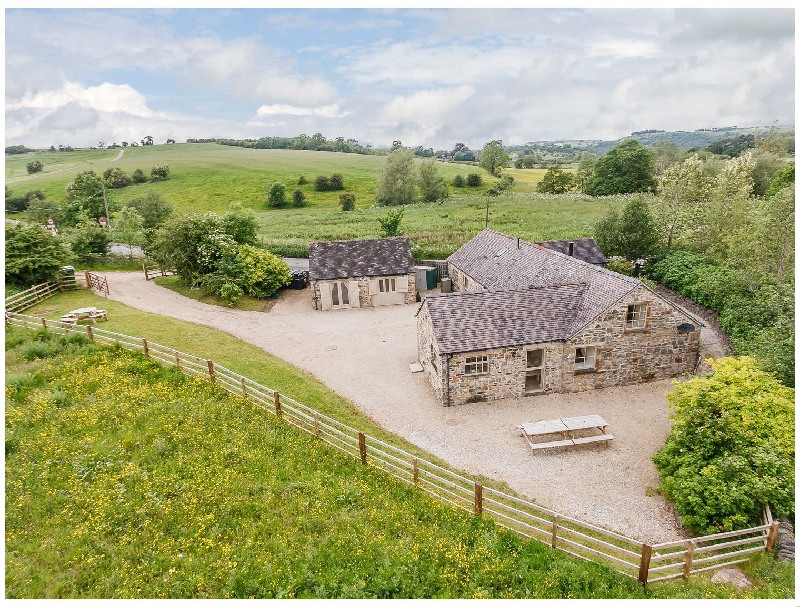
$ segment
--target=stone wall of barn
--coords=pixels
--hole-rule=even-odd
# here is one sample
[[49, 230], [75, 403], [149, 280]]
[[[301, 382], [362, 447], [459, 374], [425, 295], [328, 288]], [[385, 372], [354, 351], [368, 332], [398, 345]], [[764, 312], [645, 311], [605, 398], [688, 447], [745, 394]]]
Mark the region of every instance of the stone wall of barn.
[[[598, 388], [639, 383], [669, 378], [695, 371], [699, 356], [699, 327], [678, 331], [678, 325], [695, 323], [644, 286], [636, 289], [567, 342], [553, 342], [539, 345], [517, 346], [439, 356], [427, 307], [423, 306], [418, 318], [418, 349], [420, 360], [442, 404], [456, 405], [525, 396], [526, 350], [540, 347], [544, 349], [542, 391], [533, 394], [556, 392], [575, 392]], [[640, 329], [626, 329], [626, 319], [628, 304], [647, 303], [646, 325]], [[594, 369], [574, 369], [576, 347], [595, 346], [596, 360]], [[466, 357], [488, 356], [488, 373], [465, 374]]]
[[[465, 291], [482, 290], [485, 288], [448, 261], [448, 274], [452, 282], [452, 291]], [[466, 288], [465, 285], [465, 279], [466, 281]]]
[[312, 300], [315, 309], [322, 310], [321, 296], [320, 291], [320, 284], [347, 281], [357, 281], [359, 289], [359, 307], [372, 307], [372, 296], [370, 293], [370, 280], [378, 278], [393, 278], [400, 280], [407, 279], [408, 290], [405, 294], [404, 301], [405, 304], [411, 304], [416, 302], [415, 273], [412, 272], [406, 275], [371, 277], [344, 278], [333, 280], [312, 280], [310, 285], [311, 289]]
[[[574, 392], [603, 387], [632, 384], [659, 380], [693, 372], [696, 368], [699, 357], [700, 326], [646, 287], [640, 286], [565, 343], [562, 383], [564, 392]], [[626, 317], [628, 304], [647, 303], [647, 314], [645, 327], [638, 329], [626, 329]], [[574, 370], [576, 347], [596, 346], [596, 362], [594, 370]], [[684, 327], [684, 332], [678, 330], [678, 324], [691, 324], [694, 328]]]

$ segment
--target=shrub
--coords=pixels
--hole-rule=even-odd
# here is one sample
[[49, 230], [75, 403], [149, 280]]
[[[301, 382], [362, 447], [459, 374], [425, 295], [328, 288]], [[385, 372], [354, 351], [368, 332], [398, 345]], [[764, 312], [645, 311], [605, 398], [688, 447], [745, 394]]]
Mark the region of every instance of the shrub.
[[513, 176], [509, 175], [504, 175], [501, 179], [496, 185], [497, 190], [501, 192], [505, 191], [509, 191], [513, 189], [514, 185], [514, 180]]
[[762, 508], [768, 504], [776, 517], [794, 513], [794, 390], [781, 385], [772, 375], [759, 370], [753, 358], [722, 358], [712, 362], [713, 374], [707, 377], [697, 377], [677, 385], [666, 397], [672, 412], [673, 426], [664, 447], [652, 458], [662, 476], [661, 488], [667, 498], [674, 502], [685, 526], [696, 533], [706, 534], [756, 525]]
[[155, 165], [151, 170], [151, 176], [153, 180], [160, 180], [167, 179], [170, 173], [170, 168], [166, 165]]
[[28, 174], [32, 174], [40, 172], [43, 170], [43, 165], [41, 161], [38, 160], [29, 162], [26, 166]]
[[379, 232], [381, 237], [390, 237], [399, 236], [403, 233], [400, 228], [400, 224], [404, 213], [404, 209], [402, 206], [401, 208], [388, 211], [386, 216], [378, 219], [380, 226], [381, 226]]
[[633, 276], [633, 264], [629, 261], [625, 260], [613, 259], [609, 259], [605, 267], [605, 268], [611, 271], [617, 272], [617, 273], [629, 276]]
[[342, 211], [349, 211], [354, 210], [355, 206], [355, 195], [351, 193], [343, 193], [339, 195], [339, 199]]
[[459, 174], [454, 177], [452, 182], [454, 187], [458, 187], [459, 188], [464, 187], [466, 183], [465, 178], [461, 175]]
[[303, 175], [301, 175], [298, 180], [298, 185], [303, 185], [307, 183], [307, 180], [305, 176]]
[[344, 189], [344, 179], [342, 174], [338, 173], [333, 173], [330, 178], [329, 182], [329, 186], [331, 190], [335, 191]]
[[109, 183], [111, 188], [119, 189], [131, 185], [132, 179], [125, 172], [118, 168], [114, 168], [112, 169], [108, 169], [104, 171], [103, 176]]
[[479, 187], [482, 183], [482, 178], [479, 174], [475, 173], [468, 173], [466, 181], [466, 185], [470, 187]]
[[330, 181], [328, 177], [320, 175], [315, 178], [315, 191], [327, 191], [331, 189], [330, 185]]
[[144, 183], [148, 180], [142, 169], [136, 169], [132, 175], [132, 181], [137, 184]]
[[280, 208], [286, 205], [286, 188], [284, 184], [279, 182], [274, 182], [270, 188], [268, 195], [268, 206], [271, 208]]
[[5, 278], [6, 284], [12, 284], [26, 287], [56, 279], [59, 275], [59, 269], [66, 260], [67, 255], [59, 244], [59, 237], [54, 237], [47, 231], [43, 230], [37, 225], [26, 227], [16, 227], [10, 224], [6, 224], [5, 233]]
[[304, 192], [299, 189], [295, 189], [292, 194], [293, 206], [298, 208], [307, 206], [306, 196]]

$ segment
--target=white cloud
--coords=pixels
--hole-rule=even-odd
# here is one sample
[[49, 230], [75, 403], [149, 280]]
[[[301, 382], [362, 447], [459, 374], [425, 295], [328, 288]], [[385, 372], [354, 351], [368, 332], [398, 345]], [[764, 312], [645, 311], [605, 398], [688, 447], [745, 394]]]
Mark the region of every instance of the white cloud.
[[348, 112], [341, 112], [337, 104], [318, 107], [301, 107], [284, 104], [273, 104], [271, 105], [263, 105], [259, 107], [256, 113], [258, 117], [283, 115], [294, 116], [318, 116], [328, 118], [337, 118], [346, 116]]
[[445, 115], [455, 112], [461, 104], [474, 94], [475, 90], [470, 84], [457, 87], [420, 91], [410, 96], [399, 96], [390, 101], [380, 112], [381, 119], [389, 121], [398, 121], [411, 120], [427, 122], [435, 121]]

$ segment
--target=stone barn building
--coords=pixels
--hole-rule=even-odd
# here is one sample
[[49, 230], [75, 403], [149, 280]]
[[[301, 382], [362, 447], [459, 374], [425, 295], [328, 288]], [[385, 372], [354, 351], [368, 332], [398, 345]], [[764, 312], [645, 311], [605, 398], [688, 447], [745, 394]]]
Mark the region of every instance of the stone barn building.
[[309, 277], [315, 309], [327, 310], [413, 303], [416, 299], [414, 263], [408, 238], [395, 237], [390, 238], [319, 242], [310, 243], [309, 252]]
[[664, 379], [695, 370], [699, 355], [699, 321], [662, 298], [639, 280], [609, 271], [566, 254], [486, 229], [448, 258], [448, 268], [457, 292], [428, 296], [418, 310], [418, 358], [444, 405], [452, 405], [555, 392], [571, 392]]

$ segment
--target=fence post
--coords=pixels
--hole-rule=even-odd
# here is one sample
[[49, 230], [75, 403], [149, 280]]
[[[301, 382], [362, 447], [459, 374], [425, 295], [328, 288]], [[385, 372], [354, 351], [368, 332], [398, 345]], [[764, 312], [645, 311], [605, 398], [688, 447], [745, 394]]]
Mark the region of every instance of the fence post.
[[363, 432], [359, 431], [358, 435], [359, 443], [359, 448], [361, 460], [363, 464], [367, 464], [367, 458], [366, 460], [367, 455], [366, 446], [365, 436]]
[[315, 411], [314, 418], [314, 430], [315, 436], [319, 436], [320, 435], [320, 431], [319, 418], [318, 414]]
[[551, 537], [551, 548], [556, 549], [558, 522], [559, 516], [555, 514], [553, 521]]
[[683, 579], [688, 579], [690, 575], [694, 549], [695, 549], [695, 542], [690, 540], [686, 544], [687, 550], [683, 570]]
[[419, 481], [419, 477], [418, 460], [419, 459], [415, 458], [413, 460], [413, 475], [414, 485], [417, 486]]
[[146, 339], [142, 337], [143, 353], [145, 356], [149, 356], [149, 352]]
[[23, 326], [26, 330], [28, 329], [26, 317], [23, 314]]
[[90, 341], [93, 341], [93, 333], [91, 327], [87, 325], [86, 327], [86, 331], [87, 337]]
[[176, 366], [179, 371], [180, 369], [180, 360], [178, 351], [176, 351], [175, 354]]
[[244, 399], [247, 399], [247, 392], [245, 378], [243, 377], [241, 378], [241, 382], [242, 394]]
[[142, 265], [145, 276], [145, 280], [148, 281], [149, 279], [149, 277], [145, 262], [143, 260]]
[[474, 487], [474, 503], [475, 513], [479, 515], [482, 513], [482, 484], [476, 481]]
[[280, 395], [276, 390], [274, 393], [274, 403], [277, 417], [281, 418], [282, 416], [281, 406]]
[[207, 360], [207, 364], [211, 383], [215, 381], [215, 379], [214, 364], [212, 360]]
[[47, 330], [48, 326], [47, 328], [46, 319], [44, 318], [42, 318], [42, 324], [44, 329]]
[[650, 560], [652, 553], [652, 547], [647, 544], [642, 544], [641, 558], [638, 579], [639, 583], [646, 587], [648, 577]]
[[767, 538], [767, 541], [765, 547], [765, 551], [769, 551], [772, 550], [776, 542], [779, 528], [780, 524], [778, 521], [774, 521], [771, 525]]

